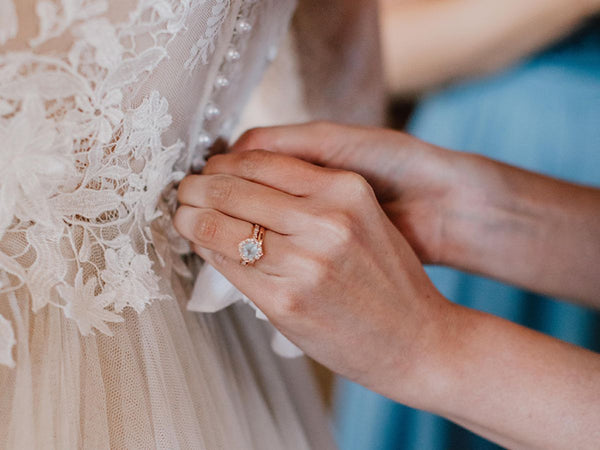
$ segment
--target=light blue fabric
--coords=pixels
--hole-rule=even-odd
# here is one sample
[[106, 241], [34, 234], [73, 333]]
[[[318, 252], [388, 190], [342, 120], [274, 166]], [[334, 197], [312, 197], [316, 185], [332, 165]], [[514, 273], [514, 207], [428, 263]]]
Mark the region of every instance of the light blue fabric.
[[[505, 72], [488, 78], [459, 85], [431, 96], [419, 105], [410, 124], [410, 131], [420, 138], [444, 147], [475, 152], [538, 172], [585, 184], [600, 186], [600, 21], [592, 21], [588, 26], [562, 42]], [[341, 450], [436, 449], [488, 449], [496, 446], [442, 419], [397, 404], [346, 381], [339, 381], [336, 398], [336, 431]], [[600, 351], [600, 315], [595, 312], [549, 299], [489, 280], [444, 268], [432, 267], [427, 269], [436, 286], [451, 300], [504, 317], [581, 346]]]

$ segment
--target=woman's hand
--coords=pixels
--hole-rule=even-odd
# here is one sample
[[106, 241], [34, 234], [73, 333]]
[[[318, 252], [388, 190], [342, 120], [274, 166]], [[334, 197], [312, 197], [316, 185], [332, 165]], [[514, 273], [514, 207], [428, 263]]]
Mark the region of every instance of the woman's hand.
[[334, 168], [355, 171], [361, 174], [372, 184], [383, 209], [424, 262], [441, 264], [485, 275], [559, 298], [569, 298], [600, 308], [600, 278], [596, 272], [600, 262], [600, 190], [573, 185], [506, 165], [480, 156], [446, 150], [420, 141], [403, 133], [387, 130], [322, 123], [256, 129], [245, 133], [233, 147], [235, 153], [254, 148], [266, 148]]
[[[283, 333], [311, 356], [338, 373], [389, 396], [424, 407], [422, 391], [416, 399], [415, 383], [423, 382], [421, 370], [439, 347], [440, 333], [452, 316], [453, 307], [432, 286], [414, 252], [380, 207], [371, 188], [365, 179], [355, 173], [319, 167], [290, 157], [262, 150], [215, 156], [209, 160], [202, 174], [189, 176], [182, 181], [177, 194], [181, 205], [175, 217], [175, 226], [183, 236], [191, 240], [195, 251], [223, 274], [256, 304]], [[267, 227], [264, 243], [264, 256], [252, 266], [241, 266], [237, 244], [251, 235], [254, 223]]]
[[391, 221], [408, 241], [422, 261], [428, 263], [443, 263], [445, 222], [455, 208], [457, 199], [462, 196], [460, 178], [452, 153], [400, 132], [377, 128], [341, 125], [327, 122], [316, 122], [298, 125], [253, 129], [245, 133], [232, 147], [232, 152], [241, 152], [253, 149], [262, 148], [289, 155], [327, 167], [355, 172], [363, 175], [373, 188], [379, 202]]

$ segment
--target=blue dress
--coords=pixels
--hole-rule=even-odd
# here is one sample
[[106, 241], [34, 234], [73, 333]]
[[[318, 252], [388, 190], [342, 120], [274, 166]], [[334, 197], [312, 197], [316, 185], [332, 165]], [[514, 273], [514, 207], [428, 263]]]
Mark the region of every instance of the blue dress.
[[[563, 179], [600, 187], [600, 20], [594, 20], [570, 37], [505, 72], [483, 79], [458, 85], [431, 96], [419, 105], [409, 126], [410, 132], [422, 139], [444, 147], [475, 152], [515, 165]], [[341, 450], [436, 449], [489, 449], [498, 447], [461, 428], [433, 415], [402, 406], [349, 382], [339, 380], [336, 394], [336, 433]], [[445, 268], [433, 267], [427, 270], [439, 290], [448, 298], [458, 303], [489, 312], [589, 349], [600, 351], [600, 313], [563, 303], [490, 280]]]

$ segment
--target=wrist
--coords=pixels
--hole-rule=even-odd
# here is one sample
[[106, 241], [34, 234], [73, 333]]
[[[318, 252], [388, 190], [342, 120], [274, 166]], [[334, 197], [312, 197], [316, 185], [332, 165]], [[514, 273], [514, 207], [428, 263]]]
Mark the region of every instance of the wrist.
[[535, 242], [528, 238], [532, 234], [540, 234], [545, 227], [535, 200], [531, 198], [532, 181], [524, 177], [520, 170], [481, 156], [461, 153], [456, 153], [453, 163], [454, 176], [452, 189], [441, 213], [442, 217], [441, 221], [443, 230], [440, 248], [440, 264], [473, 272], [486, 274], [502, 278], [506, 271], [506, 266], [516, 263], [514, 256], [518, 253], [532, 250], [530, 246]]
[[410, 369], [403, 371], [404, 376], [395, 377], [395, 385], [392, 391], [384, 394], [399, 402], [411, 407], [441, 414], [451, 409], [453, 391], [456, 385], [457, 376], [452, 356], [459, 353], [463, 338], [462, 334], [470, 312], [468, 309], [450, 302], [437, 292], [439, 306], [432, 311], [420, 328], [419, 341], [414, 347], [416, 356], [411, 358]]
[[403, 397], [395, 399], [412, 407], [430, 412], [445, 417], [463, 417], [464, 399], [470, 388], [477, 384], [477, 367], [482, 363], [480, 359], [482, 355], [478, 353], [479, 340], [486, 340], [486, 329], [487, 320], [492, 317], [484, 313], [447, 301], [447, 307], [440, 311], [442, 316], [431, 329], [427, 346], [424, 350], [423, 356], [414, 367], [412, 382], [403, 384]]
[[494, 205], [499, 199], [504, 197], [505, 190], [502, 182], [498, 181], [499, 176], [486, 158], [462, 152], [445, 152], [445, 164], [447, 174], [444, 181], [446, 185], [445, 194], [437, 209], [438, 220], [440, 229], [438, 239], [437, 260], [433, 263], [458, 268], [469, 268], [477, 265], [480, 253], [479, 248], [485, 235], [485, 226], [492, 222], [496, 213]]

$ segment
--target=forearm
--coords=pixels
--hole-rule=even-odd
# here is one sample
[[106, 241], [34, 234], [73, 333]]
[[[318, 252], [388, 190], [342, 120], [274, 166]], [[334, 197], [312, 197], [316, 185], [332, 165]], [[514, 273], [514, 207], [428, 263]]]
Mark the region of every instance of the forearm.
[[408, 0], [401, 2], [393, 0], [382, 0], [382, 26], [384, 59], [389, 86], [395, 91], [402, 94], [410, 94], [458, 78], [491, 72], [504, 67], [558, 39], [586, 18], [600, 9], [600, 2], [596, 0], [508, 0], [500, 2], [493, 0]]
[[441, 263], [494, 278], [538, 292], [562, 298], [568, 298], [600, 308], [600, 190], [570, 184], [475, 156], [456, 158], [457, 183], [461, 185], [449, 206], [442, 210]]
[[[570, 345], [496, 317], [457, 306], [455, 312], [429, 353], [419, 367], [417, 392], [419, 399], [414, 406], [440, 414], [504, 446], [511, 448], [595, 448], [600, 439], [600, 357], [596, 354]], [[397, 400], [404, 402], [406, 382]]]

